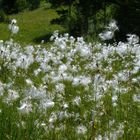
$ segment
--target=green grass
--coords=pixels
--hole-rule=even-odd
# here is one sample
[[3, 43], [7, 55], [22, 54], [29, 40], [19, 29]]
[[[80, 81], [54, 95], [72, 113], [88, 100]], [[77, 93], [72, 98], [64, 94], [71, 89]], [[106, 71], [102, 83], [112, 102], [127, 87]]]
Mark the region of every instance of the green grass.
[[[45, 40], [46, 43], [49, 39], [51, 34], [52, 34], [54, 30], [58, 30], [61, 32], [65, 31], [64, 30], [64, 28], [59, 25], [55, 24], [51, 24], [51, 20], [52, 20], [59, 17], [55, 10], [51, 9], [45, 9], [41, 8], [33, 11], [28, 11], [13, 15], [9, 16], [10, 19], [14, 19], [13, 18], [17, 20], [17, 24], [20, 28], [20, 29], [17, 35], [14, 35], [14, 40], [20, 42], [20, 43], [33, 44], [38, 44], [43, 40]], [[5, 40], [9, 39], [10, 32], [9, 32], [8, 28], [8, 24], [4, 23], [0, 23], [0, 39]]]
[[[52, 43], [46, 52], [42, 45], [40, 48], [34, 45], [34, 51], [31, 53], [26, 51], [29, 46], [19, 46], [15, 43], [9, 42], [9, 45], [0, 43], [0, 50], [1, 53], [0, 58], [0, 140], [95, 140], [99, 139], [114, 140], [139, 140], [140, 136], [140, 101], [139, 97], [140, 89], [139, 79], [140, 69], [134, 73], [133, 69], [137, 68], [137, 61], [135, 62], [136, 58], [140, 60], [139, 54], [134, 50], [139, 49], [138, 44], [133, 46], [131, 50], [132, 44], [124, 44], [115, 46], [102, 44], [101, 48], [97, 45], [90, 46], [85, 42], [75, 41], [71, 46], [70, 44], [71, 40], [67, 41], [67, 37], [61, 36], [54, 44]], [[14, 40], [18, 41], [21, 43], [31, 43], [35, 44], [46, 38], [46, 41], [52, 32], [57, 29], [64, 30], [63, 28], [57, 25], [51, 25], [50, 22], [53, 18], [58, 16], [54, 10], [51, 9], [47, 10], [40, 9], [30, 12], [26, 12], [10, 16], [10, 18], [16, 18], [21, 31], [14, 36]], [[74, 78], [80, 76], [91, 77], [91, 83], [84, 85], [81, 84], [75, 85], [73, 83]], [[0, 35], [0, 39], [4, 38], [6, 40], [9, 36], [9, 32], [6, 24], [0, 24], [0, 31], [2, 32]], [[27, 103], [31, 105], [31, 110], [27, 113], [22, 113], [22, 109], [19, 109], [23, 103]], [[86, 56], [81, 56], [80, 50], [85, 47], [87, 49], [89, 47], [92, 54], [90, 57]], [[72, 80], [66, 79], [63, 74], [59, 69], [63, 65], [68, 65], [68, 69], [63, 73], [72, 76]], [[50, 100], [54, 101], [54, 106], [50, 107], [42, 107], [42, 103], [45, 98], [46, 102]], [[37, 70], [43, 64], [48, 67], [46, 71], [45, 68], [41, 68], [41, 72], [37, 75], [34, 74], [34, 70]], [[10, 90], [17, 92], [20, 97], [15, 100], [8, 95], [15, 93]], [[82, 134], [77, 131], [79, 126], [85, 126], [87, 130]], [[35, 61], [26, 67], [26, 59], [29, 63], [32, 55]], [[121, 48], [123, 51], [123, 45], [127, 45], [126, 53], [119, 51]], [[44, 93], [47, 97], [40, 97], [33, 94]], [[71, 67], [78, 68], [78, 71], [72, 71]], [[101, 58], [106, 54], [104, 54], [107, 49], [107, 58]], [[19, 67], [16, 65], [19, 60], [22, 62]], [[60, 77], [60, 73], [62, 77], [56, 82], [56, 76]], [[26, 80], [32, 80], [32, 84], [27, 83]], [[66, 44], [65, 49], [60, 49], [65, 44]], [[119, 47], [119, 49], [115, 51], [111, 51], [116, 48]], [[54, 113], [57, 117], [56, 121], [53, 115]], [[26, 111], [29, 105], [23, 108]], [[17, 58], [12, 57], [14, 52], [16, 57]], [[20, 58], [25, 55], [24, 60]], [[79, 50], [78, 52], [74, 53], [75, 50]], [[55, 120], [51, 121], [50, 122], [50, 118]], [[134, 100], [135, 95], [137, 100]], [[113, 49], [108, 50], [109, 47]], [[56, 88], [57, 85], [60, 89]]]

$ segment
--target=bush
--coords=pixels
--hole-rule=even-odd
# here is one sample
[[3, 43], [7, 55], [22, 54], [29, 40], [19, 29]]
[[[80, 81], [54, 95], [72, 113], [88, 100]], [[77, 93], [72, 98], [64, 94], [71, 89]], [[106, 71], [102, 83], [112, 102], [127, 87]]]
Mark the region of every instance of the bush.
[[15, 8], [17, 11], [18, 12], [25, 10], [27, 7], [27, 1], [25, 0], [17, 0], [15, 4]]
[[40, 7], [46, 9], [50, 9], [52, 5], [51, 3], [45, 0], [41, 0], [40, 5]]
[[11, 1], [7, 0], [1, 0], [0, 3], [1, 10], [2, 8], [3, 10], [6, 14], [11, 14], [20, 12], [26, 9], [32, 10], [38, 8], [40, 5], [40, 1], [42, 0], [9, 0]]
[[27, 3], [27, 5], [29, 9], [29, 10], [33, 10], [39, 7], [40, 5], [40, 0], [27, 0], [28, 5]]
[[3, 10], [0, 10], [0, 22], [5, 22], [7, 19], [7, 17]]

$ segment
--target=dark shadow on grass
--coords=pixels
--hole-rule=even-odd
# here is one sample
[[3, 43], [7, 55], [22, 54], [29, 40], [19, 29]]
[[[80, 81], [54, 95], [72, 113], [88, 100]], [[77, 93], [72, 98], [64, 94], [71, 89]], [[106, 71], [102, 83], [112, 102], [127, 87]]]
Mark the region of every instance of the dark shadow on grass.
[[[46, 43], [51, 42], [50, 39], [50, 38], [53, 34], [53, 32], [49, 33], [48, 33], [42, 36], [37, 37], [32, 40], [34, 42], [38, 44], [42, 43]], [[58, 31], [60, 32], [58, 33], [63, 35], [65, 32], [66, 31]]]
[[37, 43], [41, 43], [43, 41], [45, 43], [50, 41], [50, 37], [52, 36], [52, 33], [48, 33], [48, 34], [34, 38], [33, 41], [33, 42]]

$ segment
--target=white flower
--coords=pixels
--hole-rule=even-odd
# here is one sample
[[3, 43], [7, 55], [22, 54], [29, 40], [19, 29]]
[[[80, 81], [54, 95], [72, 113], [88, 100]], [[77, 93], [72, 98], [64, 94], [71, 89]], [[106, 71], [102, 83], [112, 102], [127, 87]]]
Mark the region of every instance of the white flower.
[[103, 140], [103, 137], [101, 135], [97, 135], [99, 136], [95, 137], [95, 140]]
[[69, 116], [67, 112], [65, 111], [61, 111], [58, 113], [58, 117], [60, 121], [61, 120], [65, 118], [68, 118]]
[[139, 37], [137, 35], [133, 34], [127, 34], [128, 37], [127, 40], [129, 44], [137, 44], [139, 41]]
[[91, 52], [89, 48], [87, 47], [81, 47], [80, 50], [80, 55], [83, 57], [87, 57], [91, 55]]
[[13, 90], [9, 90], [8, 92], [8, 96], [11, 100], [15, 100], [19, 98], [19, 94], [15, 91]]
[[88, 131], [87, 130], [86, 126], [82, 125], [79, 125], [76, 130], [77, 134], [84, 134]]
[[57, 120], [57, 116], [56, 113], [51, 113], [51, 115], [49, 119], [49, 123], [52, 123], [56, 121]]
[[136, 95], [133, 95], [133, 101], [136, 102], [140, 102], [140, 94]]
[[115, 20], [111, 20], [113, 21], [110, 21], [109, 25], [105, 28], [109, 28], [107, 29], [115, 31], [118, 30], [117, 22]]
[[19, 31], [19, 27], [17, 26], [13, 26], [11, 30], [13, 34], [15, 34]]
[[32, 104], [29, 102], [23, 102], [19, 108], [17, 109], [21, 112], [19, 113], [26, 114], [27, 114], [31, 112], [32, 110]]
[[19, 27], [15, 25], [10, 24], [9, 27], [9, 28], [13, 34], [15, 34], [19, 31]]
[[61, 106], [65, 109], [67, 109], [69, 107], [67, 103], [65, 103]]
[[99, 37], [103, 40], [109, 40], [113, 38], [114, 36], [114, 32], [112, 31], [104, 31], [104, 32], [99, 34]]
[[118, 30], [117, 24], [115, 20], [112, 20], [106, 28], [108, 29], [104, 31], [104, 32], [99, 34], [99, 37], [103, 40], [109, 40], [113, 38], [114, 37], [114, 33], [117, 29]]
[[16, 24], [17, 22], [17, 20], [16, 19], [12, 19], [11, 22], [12, 24]]
[[32, 79], [26, 79], [27, 86], [28, 85], [32, 85], [34, 83], [30, 80]]
[[5, 102], [8, 104], [18, 99], [19, 97], [19, 95], [16, 91], [12, 90], [8, 90], [8, 96], [4, 99], [4, 103]]
[[113, 95], [115, 96], [112, 96], [112, 102], [116, 102], [118, 98], [117, 95]]
[[54, 107], [55, 104], [52, 100], [46, 99], [43, 100], [42, 99], [40, 104], [42, 109], [48, 109]]
[[113, 95], [112, 98], [112, 103], [114, 107], [118, 104], [116, 102], [118, 99], [117, 95]]
[[78, 86], [80, 83], [80, 78], [78, 77], [74, 77], [73, 80], [72, 84], [75, 86]]
[[19, 31], [19, 28], [16, 24], [17, 22], [14, 18], [9, 25], [8, 27], [10, 31], [11, 30], [12, 33], [15, 34]]
[[37, 76], [41, 71], [41, 69], [39, 68], [35, 70], [34, 71], [35, 76]]
[[32, 46], [27, 46], [26, 49], [27, 54], [29, 54], [29, 55], [33, 53], [34, 51], [34, 47]]
[[3, 40], [0, 40], [0, 41], [1, 46], [4, 42]]
[[56, 84], [55, 87], [56, 91], [61, 93], [64, 92], [65, 86], [64, 84], [60, 83]]
[[78, 96], [74, 98], [73, 103], [75, 105], [79, 105], [81, 102], [81, 97]]
[[59, 69], [60, 73], [62, 73], [67, 70], [67, 66], [65, 64], [61, 64], [63, 65], [60, 65]]
[[91, 83], [91, 78], [90, 77], [82, 76], [80, 82], [82, 85], [86, 86]]
[[2, 84], [0, 80], [0, 96], [3, 96], [4, 89], [4, 85], [3, 82]]

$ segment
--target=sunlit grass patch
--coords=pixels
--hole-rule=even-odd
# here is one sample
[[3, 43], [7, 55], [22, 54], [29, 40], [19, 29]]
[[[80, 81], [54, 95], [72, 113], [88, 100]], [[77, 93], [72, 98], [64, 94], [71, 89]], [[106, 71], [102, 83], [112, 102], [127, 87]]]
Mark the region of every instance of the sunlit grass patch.
[[[42, 8], [32, 11], [23, 12], [18, 14], [9, 16], [10, 19], [17, 19], [18, 23], [17, 23], [20, 28], [19, 34], [14, 36], [14, 40], [15, 40], [22, 43], [29, 44], [27, 43], [34, 44], [39, 44], [43, 40], [46, 42], [48, 42], [50, 37], [54, 30], [59, 30], [63, 32], [64, 30], [61, 26], [56, 24], [52, 24], [50, 23], [52, 19], [54, 19], [58, 17], [57, 13], [52, 9], [48, 9], [46, 10]], [[10, 34], [10, 33], [7, 28], [8, 24], [4, 23], [0, 23], [0, 38], [4, 40], [6, 40], [9, 38]]]

